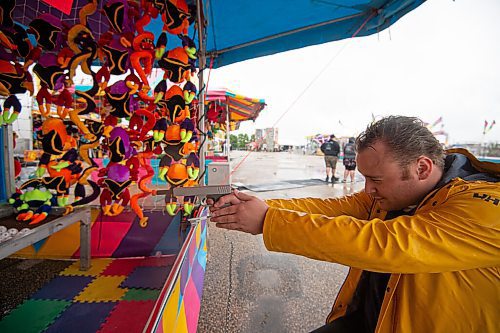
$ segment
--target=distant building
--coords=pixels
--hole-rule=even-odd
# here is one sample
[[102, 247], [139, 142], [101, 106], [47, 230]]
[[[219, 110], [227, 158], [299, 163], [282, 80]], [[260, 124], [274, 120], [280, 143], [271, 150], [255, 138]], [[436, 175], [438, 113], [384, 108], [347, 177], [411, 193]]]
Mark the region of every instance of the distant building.
[[278, 136], [278, 128], [267, 128], [265, 129], [256, 129], [255, 136], [255, 142], [256, 150], [275, 151], [279, 151]]

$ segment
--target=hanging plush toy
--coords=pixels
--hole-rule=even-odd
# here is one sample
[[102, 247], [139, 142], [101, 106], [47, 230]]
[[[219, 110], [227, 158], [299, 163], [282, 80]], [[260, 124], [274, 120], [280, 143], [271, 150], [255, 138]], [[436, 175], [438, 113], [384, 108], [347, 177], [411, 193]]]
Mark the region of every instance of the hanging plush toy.
[[180, 126], [181, 132], [180, 130], [181, 142], [186, 143], [188, 143], [192, 138], [195, 127], [193, 122], [190, 118], [186, 117], [183, 121]]
[[189, 71], [191, 67], [188, 55], [183, 47], [178, 47], [173, 49], [166, 52], [163, 56], [158, 62], [159, 67], [165, 70], [165, 78], [168, 78], [171, 82], [176, 83], [180, 83], [184, 81], [189, 75]]
[[[23, 27], [16, 23], [11, 28], [5, 27], [0, 27], [4, 30], [0, 32], [0, 44], [10, 50], [10, 60], [15, 61], [19, 58], [26, 58], [29, 54], [33, 47], [29, 39], [26, 31]], [[4, 53], [3, 58], [6, 59]]]
[[139, 179], [138, 186], [141, 192], [133, 195], [130, 201], [131, 207], [139, 218], [139, 222], [141, 227], [146, 227], [147, 225], [148, 217], [144, 216], [142, 208], [138, 205], [138, 199], [145, 198], [151, 194], [155, 194], [156, 191], [151, 189], [147, 186], [151, 181], [154, 176], [154, 170], [151, 166], [148, 160], [153, 156], [153, 152], [149, 150], [141, 153], [140, 152], [138, 157], [140, 161], [140, 165], [146, 170], [146, 174]]
[[126, 118], [131, 116], [134, 110], [133, 108], [134, 104], [134, 99], [133, 95], [138, 91], [139, 87], [139, 82], [137, 81], [135, 76], [129, 76], [125, 80], [121, 80], [106, 88], [105, 91], [105, 95], [107, 100], [111, 106], [110, 115], [119, 118]]
[[166, 117], [162, 117], [158, 119], [157, 119], [155, 124], [153, 128], [153, 140], [156, 142], [160, 142], [164, 140], [166, 131], [168, 126], [168, 121]]
[[121, 213], [130, 200], [130, 193], [127, 187], [131, 184], [130, 175], [130, 169], [124, 165], [118, 164], [114, 164], [106, 168], [106, 174], [107, 178], [100, 179], [99, 184], [104, 188], [100, 196], [100, 203], [103, 210], [103, 214], [109, 216], [115, 216]]
[[50, 55], [44, 55], [44, 57], [37, 62], [33, 68], [33, 72], [39, 79], [42, 87], [47, 88], [47, 93], [43, 92], [43, 98], [51, 95], [48, 90], [57, 90], [62, 87], [65, 79], [65, 68], [64, 68], [57, 64], [57, 56], [48, 54]]
[[168, 39], [166, 33], [164, 32], [162, 32], [158, 38], [155, 49], [155, 59], [158, 60], [162, 58], [165, 52]]
[[162, 17], [164, 24], [164, 30], [174, 35], [178, 35], [182, 34], [186, 35], [188, 31], [190, 14], [189, 9], [185, 0], [166, 0], [165, 10]]
[[163, 141], [167, 146], [178, 146], [182, 139], [180, 132], [181, 132], [181, 129], [179, 124], [174, 124], [170, 123], [167, 128], [166, 132], [165, 133], [165, 137]]
[[156, 119], [155, 116], [150, 110], [146, 109], [140, 109], [134, 112], [134, 116], [144, 117], [147, 119], [146, 123], [142, 125], [139, 136], [138, 141], [143, 141], [146, 137], [149, 131], [153, 129], [156, 123]]
[[195, 85], [190, 81], [187, 81], [183, 88], [183, 94], [186, 104], [191, 104], [191, 103], [195, 98], [197, 94], [197, 89]]
[[120, 0], [109, 0], [102, 6], [102, 12], [107, 18], [111, 29], [116, 33], [120, 34], [124, 32], [124, 28], [129, 27], [129, 10], [128, 1]]
[[48, 215], [52, 207], [52, 200], [53, 196], [50, 192], [43, 189], [33, 188], [28, 188], [20, 193], [14, 193], [9, 200], [9, 203], [16, 209], [17, 213], [16, 220], [25, 222], [29, 222], [29, 225], [37, 224], [43, 221]]
[[[16, 95], [11, 95], [5, 100], [4, 104], [3, 111], [1, 114], [0, 119], [0, 125], [5, 124], [5, 125], [10, 124], [11, 124], [17, 119], [22, 108], [21, 104]], [[13, 111], [12, 114], [9, 114], [11, 107]]]
[[196, 70], [196, 66], [197, 52], [196, 46], [194, 42], [189, 36], [185, 35], [180, 35], [179, 38], [181, 39], [184, 50], [188, 57], [188, 62], [190, 66], [190, 71], [193, 75], [194, 74]]
[[170, 120], [174, 123], [180, 124], [189, 114], [189, 109], [185, 103], [183, 91], [179, 86], [173, 85], [167, 92], [165, 96], [166, 105], [169, 115]]
[[155, 47], [153, 43], [154, 39], [154, 35], [149, 32], [144, 32], [134, 38], [133, 42], [133, 46], [134, 52], [131, 54], [130, 59], [132, 66], [142, 81], [143, 85], [149, 88], [149, 84], [147, 78], [147, 76], [151, 74], [154, 56], [154, 49]]
[[109, 151], [109, 157], [111, 162], [116, 163], [124, 161], [137, 154], [135, 150], [131, 144], [129, 136], [126, 130], [120, 127], [116, 127], [111, 131], [109, 139], [108, 138], [109, 143], [108, 147]]
[[154, 103], [158, 103], [164, 99], [167, 89], [167, 84], [165, 79], [163, 79], [155, 86], [154, 91]]
[[13, 22], [12, 16], [15, 6], [15, 1], [13, 0], [3, 0], [1, 4], [0, 5], [0, 26], [8, 27], [12, 27], [14, 24], [14, 20]]
[[29, 33], [34, 35], [37, 43], [37, 46], [43, 48], [44, 50], [51, 51], [55, 50], [60, 47], [63, 42], [63, 25], [60, 19], [48, 13], [44, 13], [39, 16], [30, 22], [28, 32]]
[[75, 54], [71, 59], [69, 66], [69, 80], [72, 81], [74, 77], [76, 69], [79, 65], [84, 74], [92, 75], [91, 67], [92, 63], [97, 57], [97, 44], [92, 33], [87, 25], [87, 16], [94, 14], [97, 9], [97, 0], [89, 0], [89, 3], [82, 7], [79, 13], [80, 24], [76, 24], [69, 29], [67, 36], [67, 43], [69, 47]]
[[[77, 101], [83, 105], [69, 110], [69, 116], [71, 120], [78, 128], [83, 133], [85, 138], [90, 141], [96, 140], [95, 136], [85, 125], [80, 119], [79, 115], [85, 115], [96, 111], [96, 103], [94, 99], [95, 95], [99, 89], [99, 87], [95, 78], [95, 74], [91, 73], [94, 79], [92, 88], [86, 91], [75, 90], [75, 93], [78, 98]], [[69, 83], [72, 81], [68, 81]]]
[[36, 96], [36, 100], [38, 104], [40, 114], [44, 117], [48, 117], [50, 113], [51, 109], [52, 101], [52, 95], [48, 89], [47, 84], [43, 82], [41, 82], [41, 87]]
[[41, 137], [43, 151], [36, 174], [38, 177], [42, 177], [46, 170], [47, 166], [53, 155], [57, 156], [63, 154], [65, 150], [70, 149], [69, 138], [66, 127], [61, 119], [53, 118], [49, 118], [43, 122], [41, 131], [42, 139]]
[[67, 117], [68, 113], [72, 111], [74, 102], [73, 99], [72, 94], [69, 89], [71, 86], [71, 82], [67, 81], [66, 80], [64, 88], [59, 94], [55, 100], [55, 103], [57, 107], [57, 112], [58, 116], [62, 119], [64, 119]]
[[8, 61], [0, 60], [0, 96], [4, 96], [7, 97], [11, 95], [18, 94], [22, 94], [28, 91], [32, 96], [33, 92], [33, 80], [31, 74], [27, 71], [19, 64], [12, 64]]

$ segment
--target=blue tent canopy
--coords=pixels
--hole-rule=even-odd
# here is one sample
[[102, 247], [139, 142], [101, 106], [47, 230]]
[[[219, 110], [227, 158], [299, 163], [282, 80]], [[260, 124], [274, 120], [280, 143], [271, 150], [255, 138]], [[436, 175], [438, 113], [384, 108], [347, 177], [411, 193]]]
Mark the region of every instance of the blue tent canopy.
[[332, 41], [358, 36], [365, 36], [379, 32], [388, 27], [404, 15], [421, 4], [426, 0], [271, 0], [242, 0], [238, 1], [216, 0], [204, 0], [204, 15], [207, 23], [206, 32], [206, 53], [208, 58], [214, 58], [214, 68], [245, 60]]
[[[206, 24], [205, 31], [206, 56], [213, 59], [215, 68], [245, 60], [332, 41], [358, 36], [365, 36], [379, 32], [388, 27], [404, 15], [422, 4], [426, 0], [255, 0], [201, 0], [203, 4], [203, 13]], [[41, 0], [20, 0], [15, 3], [14, 20], [25, 25], [42, 13], [51, 13], [69, 25], [77, 24], [79, 11], [89, 0], [74, 0], [70, 15], [66, 15]], [[108, 29], [108, 22], [99, 11], [89, 18], [90, 28], [97, 38]], [[158, 18], [151, 21], [147, 29], [158, 37], [163, 26], [162, 19]], [[167, 47], [172, 49], [181, 43], [174, 38], [169, 40]], [[188, 4], [195, 5], [198, 0], [185, 0]], [[195, 37], [195, 31], [191, 28], [189, 35]], [[100, 9], [105, 1], [98, 1]]]

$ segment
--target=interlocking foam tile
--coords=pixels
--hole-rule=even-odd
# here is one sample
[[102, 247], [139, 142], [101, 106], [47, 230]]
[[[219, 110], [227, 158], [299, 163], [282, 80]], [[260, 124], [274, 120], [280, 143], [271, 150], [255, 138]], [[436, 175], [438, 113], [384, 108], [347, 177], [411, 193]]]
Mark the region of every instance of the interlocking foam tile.
[[159, 297], [160, 290], [152, 289], [129, 289], [122, 299], [123, 300], [130, 300], [128, 301], [134, 300], [138, 301], [147, 300], [155, 300]]
[[103, 303], [74, 303], [50, 326], [48, 328], [44, 333], [62, 333], [60, 332], [83, 333], [96, 332], [108, 316], [117, 303], [113, 302], [107, 302]]
[[137, 267], [127, 278], [122, 284], [121, 286], [125, 288], [140, 288], [161, 289], [170, 271], [171, 266], [166, 267]]
[[56, 319], [62, 311], [72, 303], [67, 301], [45, 300], [27, 300], [15, 309], [0, 322], [0, 332], [41, 332]]
[[98, 276], [112, 261], [112, 259], [91, 259], [91, 268], [86, 271], [79, 271], [80, 265], [79, 260], [74, 263], [69, 267], [60, 273], [60, 275], [64, 275], [91, 276]]
[[98, 332], [101, 333], [113, 333], [117, 332], [138, 333], [143, 332], [145, 326], [155, 303], [154, 301], [121, 301], [116, 306], [111, 313], [105, 323]]
[[126, 289], [120, 288], [120, 284], [123, 282], [126, 277], [124, 276], [100, 276], [93, 280], [79, 295], [74, 298], [74, 301], [85, 302], [98, 302], [115, 301], [119, 301], [128, 290]]
[[80, 293], [93, 279], [93, 277], [83, 276], [57, 276], [48, 283], [32, 296], [32, 299], [42, 299], [63, 300], [72, 301], [74, 297]]
[[124, 276], [128, 275], [138, 266], [142, 266], [142, 258], [125, 258], [123, 259], [116, 259], [110, 264], [106, 268], [101, 274], [101, 276], [115, 276], [120, 275]]

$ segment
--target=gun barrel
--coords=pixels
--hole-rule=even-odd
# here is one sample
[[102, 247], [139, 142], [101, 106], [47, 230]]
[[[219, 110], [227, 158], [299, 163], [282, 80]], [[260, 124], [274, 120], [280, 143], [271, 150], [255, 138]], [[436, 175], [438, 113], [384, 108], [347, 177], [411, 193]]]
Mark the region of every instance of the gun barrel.
[[208, 186], [184, 187], [177, 187], [173, 188], [173, 195], [176, 196], [219, 196], [231, 193], [231, 185], [206, 185]]

